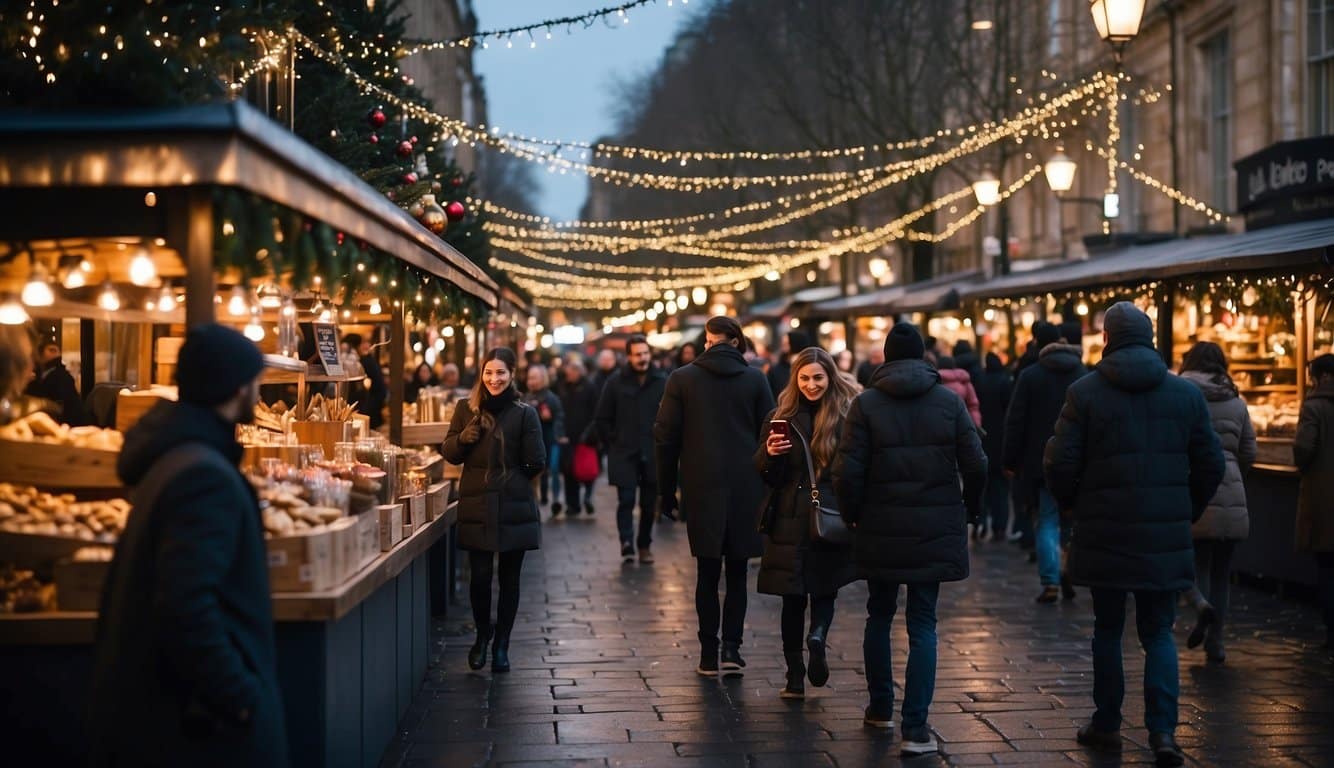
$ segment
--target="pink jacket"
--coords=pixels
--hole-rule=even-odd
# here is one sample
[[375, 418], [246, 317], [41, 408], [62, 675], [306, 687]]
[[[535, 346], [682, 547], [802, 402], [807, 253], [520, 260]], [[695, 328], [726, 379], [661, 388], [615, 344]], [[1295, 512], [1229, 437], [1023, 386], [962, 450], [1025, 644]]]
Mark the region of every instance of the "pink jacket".
[[971, 417], [977, 426], [981, 426], [982, 420], [979, 401], [968, 372], [962, 369], [944, 369], [938, 371], [943, 385], [952, 391], [963, 400]]

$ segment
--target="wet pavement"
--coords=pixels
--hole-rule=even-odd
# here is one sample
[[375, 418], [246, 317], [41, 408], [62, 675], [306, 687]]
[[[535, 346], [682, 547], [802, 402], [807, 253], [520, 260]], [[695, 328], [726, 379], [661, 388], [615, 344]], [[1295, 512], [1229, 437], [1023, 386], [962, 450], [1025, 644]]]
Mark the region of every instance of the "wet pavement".
[[[1122, 753], [1118, 758], [1088, 752], [1075, 743], [1075, 731], [1091, 714], [1091, 609], [1086, 590], [1068, 604], [1036, 605], [1037, 572], [1014, 546], [1000, 541], [974, 544], [971, 578], [940, 590], [938, 683], [929, 721], [941, 744], [939, 756], [900, 758], [898, 734], [864, 728], [861, 715], [867, 702], [861, 648], [867, 590], [861, 583], [842, 590], [830, 639], [831, 680], [825, 688], [808, 688], [805, 702], [780, 700], [784, 672], [779, 635], [779, 599], [754, 593], [754, 560], [743, 654], [748, 664], [744, 677], [722, 680], [698, 678], [693, 566], [683, 524], [661, 525], [655, 532], [656, 565], [621, 564], [617, 542], [613, 490], [599, 484], [596, 516], [547, 522], [542, 549], [526, 559], [520, 613], [511, 646], [512, 672], [505, 675], [468, 671], [465, 656], [473, 637], [465, 587], [452, 614], [436, 623], [431, 668], [382, 766], [662, 766], [666, 768], [732, 768], [783, 766], [1112, 765], [1152, 763], [1142, 726], [1141, 659], [1130, 618], [1125, 642], [1127, 685]], [[1179, 738], [1191, 765], [1334, 766], [1334, 662], [1317, 647], [1322, 634], [1314, 607], [1235, 587], [1226, 665], [1207, 665], [1202, 652], [1184, 648], [1193, 615], [1185, 612], [1177, 621], [1182, 686]], [[907, 645], [901, 610], [893, 634], [896, 684], [901, 687]]]

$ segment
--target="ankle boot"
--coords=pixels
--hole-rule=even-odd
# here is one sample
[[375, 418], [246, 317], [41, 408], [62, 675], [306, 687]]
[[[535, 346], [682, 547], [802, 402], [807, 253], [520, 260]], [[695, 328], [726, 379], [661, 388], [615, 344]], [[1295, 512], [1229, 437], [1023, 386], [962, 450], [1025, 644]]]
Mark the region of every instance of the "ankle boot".
[[739, 643], [723, 641], [720, 659], [721, 673], [723, 677], [739, 676], [743, 674], [742, 670], [746, 665], [739, 652]]
[[829, 676], [829, 670], [827, 662], [826, 645], [828, 626], [822, 625], [813, 626], [807, 639], [807, 646], [810, 654], [809, 677], [811, 683], [816, 687], [822, 687], [827, 683]]
[[479, 626], [475, 641], [468, 653], [468, 664], [470, 669], [475, 670], [481, 670], [485, 665], [488, 645], [492, 637], [492, 629], [488, 627], [483, 628]]
[[492, 660], [492, 673], [506, 673], [510, 671], [511, 666], [508, 654], [509, 638], [508, 634], [497, 634], [494, 646]]
[[787, 667], [786, 676], [786, 684], [779, 696], [785, 699], [804, 699], [804, 678], [807, 671], [803, 661], [803, 656], [800, 650], [784, 652]]

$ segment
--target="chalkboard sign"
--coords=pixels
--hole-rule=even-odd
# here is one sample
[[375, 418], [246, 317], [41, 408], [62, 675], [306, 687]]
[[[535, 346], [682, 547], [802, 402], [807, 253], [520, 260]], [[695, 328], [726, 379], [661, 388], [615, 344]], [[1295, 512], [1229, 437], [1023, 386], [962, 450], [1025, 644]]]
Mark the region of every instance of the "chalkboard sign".
[[342, 366], [339, 341], [336, 324], [328, 323], [314, 323], [313, 326], [319, 358], [324, 371], [327, 376], [344, 376], [345, 372]]

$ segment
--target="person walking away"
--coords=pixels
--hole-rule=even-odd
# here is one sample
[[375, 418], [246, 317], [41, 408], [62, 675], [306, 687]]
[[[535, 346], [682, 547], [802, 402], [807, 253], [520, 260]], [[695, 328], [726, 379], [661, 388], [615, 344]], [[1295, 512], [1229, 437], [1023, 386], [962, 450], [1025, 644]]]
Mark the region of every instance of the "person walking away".
[[[533, 497], [532, 479], [545, 471], [547, 454], [542, 438], [542, 426], [536, 410], [521, 400], [515, 385], [516, 355], [508, 348], [494, 348], [485, 355], [481, 373], [468, 398], [456, 406], [441, 452], [448, 462], [462, 465], [458, 507], [458, 545], [469, 553], [471, 602], [477, 637], [468, 654], [468, 666], [475, 671], [485, 667], [488, 644], [495, 638], [491, 659], [493, 674], [510, 671], [509, 643], [518, 610], [522, 567], [526, 551], [540, 549], [541, 538], [540, 515]], [[494, 625], [491, 620], [491, 587], [498, 559], [499, 601]]]
[[970, 416], [974, 420], [974, 424], [980, 427], [982, 423], [982, 418], [980, 406], [972, 378], [969, 372], [958, 367], [954, 357], [944, 356], [939, 358], [937, 366], [941, 384], [952, 391], [964, 401]]
[[997, 354], [987, 353], [986, 367], [975, 387], [982, 419], [983, 434], [982, 443], [988, 458], [988, 476], [985, 495], [986, 516], [979, 530], [979, 539], [1003, 537], [1008, 527], [1010, 513], [1010, 484], [1002, 469], [1002, 461], [1005, 417], [1013, 390], [1013, 381]]
[[1068, 525], [1063, 523], [1058, 507], [1043, 478], [1043, 450], [1051, 436], [1065, 400], [1067, 388], [1087, 373], [1081, 361], [1081, 349], [1061, 341], [1058, 327], [1047, 323], [1035, 324], [1035, 345], [1039, 350], [1037, 363], [1028, 367], [1019, 375], [1006, 416], [1002, 451], [1005, 472], [1018, 487], [1016, 494], [1026, 510], [1036, 508], [1035, 546], [1041, 590], [1035, 601], [1045, 604], [1055, 603], [1063, 592], [1066, 599], [1074, 598], [1074, 590], [1068, 579], [1062, 576], [1062, 544], [1068, 537]]
[[[830, 474], [847, 411], [860, 389], [840, 376], [833, 357], [818, 347], [807, 347], [792, 358], [792, 376], [760, 434], [764, 441], [755, 457], [756, 466], [770, 490], [770, 501], [764, 517], [764, 548], [758, 580], [759, 593], [782, 596], [782, 640], [787, 672], [782, 698], [804, 699], [804, 677], [809, 673], [811, 684], [820, 688], [830, 677], [825, 648], [839, 588], [856, 579], [849, 545], [831, 544], [811, 539], [812, 492], [817, 490], [822, 505], [832, 507], [836, 502]], [[770, 428], [776, 419], [786, 423], [785, 432]], [[808, 603], [810, 607], [810, 632], [804, 636]], [[803, 640], [810, 654], [809, 668], [804, 662]], [[816, 478], [816, 489], [809, 487], [812, 475]]]
[[540, 492], [540, 503], [544, 506], [551, 502], [552, 517], [558, 516], [562, 510], [560, 476], [560, 456], [568, 442], [565, 426], [564, 411], [560, 400], [551, 389], [550, 373], [544, 364], [531, 364], [526, 373], [526, 391], [523, 398], [538, 414], [542, 427], [542, 439], [548, 453], [547, 462], [537, 480]]
[[90, 702], [90, 757], [93, 766], [287, 766], [289, 761], [283, 710], [277, 681], [275, 640], [264, 532], [256, 494], [237, 467], [243, 451], [235, 439], [236, 424], [252, 421], [264, 361], [255, 345], [233, 329], [211, 324], [192, 328], [179, 352], [177, 374], [179, 401], [158, 403], [128, 431], [116, 465], [119, 478], [132, 489], [128, 527], [118, 542], [100, 600]]
[[870, 701], [863, 718], [867, 727], [893, 728], [894, 694], [890, 634], [900, 586], [906, 584], [909, 649], [902, 710], [903, 752], [910, 755], [933, 753], [938, 748], [927, 722], [936, 676], [936, 608], [941, 583], [966, 579], [969, 572], [966, 525], [979, 519], [988, 463], [977, 430], [962, 400], [942, 385], [938, 371], [924, 360], [925, 346], [918, 330], [912, 324], [898, 323], [889, 331], [884, 346], [886, 363], [872, 376], [872, 386], [855, 399], [847, 416], [832, 477], [843, 517], [852, 527], [857, 577], [868, 579], [868, 615], [864, 635], [864, 654]]
[[767, 376], [773, 396], [776, 398], [781, 391], [788, 386], [791, 374], [791, 358], [800, 351], [811, 345], [810, 337], [802, 331], [793, 330], [782, 337], [780, 344], [780, 353], [777, 360], [772, 364], [767, 372]]
[[982, 359], [967, 340], [959, 340], [953, 345], [952, 355], [957, 368], [967, 372], [975, 387], [980, 380], [984, 372]]
[[1294, 447], [1295, 462], [1301, 473], [1298, 512], [1295, 527], [1295, 540], [1298, 551], [1314, 553], [1319, 569], [1319, 591], [1326, 633], [1325, 650], [1334, 654], [1334, 354], [1322, 354], [1310, 363], [1310, 375], [1313, 388], [1301, 407]]
[[36, 352], [36, 376], [26, 385], [25, 394], [52, 402], [60, 410], [54, 414], [61, 422], [70, 426], [84, 426], [92, 423], [91, 417], [76, 387], [73, 377], [63, 363], [61, 349], [53, 337], [42, 341]]
[[578, 515], [582, 509], [590, 514], [594, 512], [592, 499], [593, 481], [580, 482], [575, 474], [574, 454], [576, 445], [592, 446], [597, 442], [594, 421], [596, 413], [598, 394], [596, 387], [588, 377], [583, 361], [578, 359], [572, 359], [562, 367], [565, 384], [561, 389], [560, 398], [565, 417], [564, 422], [567, 438], [565, 449], [561, 451], [560, 462], [564, 481], [567, 515]]
[[[596, 416], [596, 429], [607, 452], [608, 480], [618, 490], [617, 523], [623, 562], [633, 562], [637, 544], [639, 561], [645, 565], [654, 563], [651, 547], [657, 500], [657, 469], [654, 456], [654, 424], [667, 382], [667, 375], [651, 365], [652, 350], [644, 335], [634, 334], [627, 341], [627, 362], [621, 369], [611, 375], [599, 399]], [[640, 514], [637, 538], [634, 525], [636, 492], [639, 500]]]
[[720, 674], [719, 639], [720, 617], [718, 586], [726, 563], [726, 599], [721, 614], [721, 669], [723, 676], [740, 675], [745, 664], [740, 654], [746, 608], [748, 559], [762, 555], [762, 546], [754, 519], [764, 494], [763, 483], [751, 464], [760, 443], [760, 427], [775, 404], [764, 374], [748, 365], [742, 353], [748, 343], [736, 319], [717, 315], [706, 322], [705, 351], [691, 364], [674, 372], [668, 379], [654, 426], [661, 514], [671, 516], [677, 507], [678, 479], [680, 488], [680, 508], [685, 515], [691, 551], [697, 562], [696, 604], [701, 652], [698, 674], [708, 677]]
[[859, 385], [863, 386], [864, 388], [869, 386], [872, 375], [877, 368], [885, 363], [883, 347], [875, 347], [871, 349], [868, 359], [863, 361], [857, 366], [856, 373], [856, 379]]
[[1212, 342], [1199, 342], [1184, 355], [1180, 376], [1198, 387], [1206, 400], [1212, 424], [1223, 448], [1225, 467], [1223, 480], [1201, 518], [1193, 524], [1196, 584], [1187, 591], [1187, 598], [1197, 612], [1197, 620], [1186, 645], [1193, 649], [1203, 644], [1208, 661], [1221, 664], [1226, 658], [1222, 633], [1229, 606], [1229, 585], [1232, 556], [1238, 543], [1248, 537], [1249, 525], [1246, 491], [1243, 478], [1250, 470], [1257, 456], [1257, 442], [1248, 410], [1228, 372], [1228, 365], [1222, 349]]
[[1178, 723], [1179, 685], [1176, 650], [1172, 633], [1177, 594], [1195, 585], [1191, 523], [1200, 519], [1225, 475], [1225, 459], [1200, 388], [1170, 373], [1153, 345], [1154, 327], [1147, 315], [1129, 302], [1118, 302], [1104, 314], [1105, 353], [1094, 372], [1071, 385], [1045, 457], [1047, 489], [1061, 509], [1074, 510], [1069, 575], [1073, 583], [1091, 587], [1095, 622], [1092, 642], [1095, 714], [1078, 732], [1078, 743], [1100, 750], [1119, 750], [1124, 680], [1121, 643], [1127, 594], [1134, 593], [1137, 632], [1144, 654], [1145, 723], [1157, 765], [1181, 766], [1185, 758], [1173, 735]]

